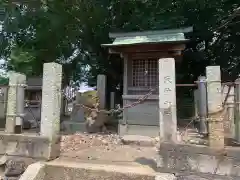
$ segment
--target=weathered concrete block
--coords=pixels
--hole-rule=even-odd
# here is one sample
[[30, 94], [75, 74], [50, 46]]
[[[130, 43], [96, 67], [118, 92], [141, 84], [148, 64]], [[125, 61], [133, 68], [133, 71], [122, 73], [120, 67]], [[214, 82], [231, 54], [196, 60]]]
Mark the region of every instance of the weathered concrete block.
[[52, 161], [45, 164], [47, 165], [45, 171], [46, 175], [45, 178], [46, 180], [50, 179], [57, 180], [76, 179], [79, 180], [114, 180], [155, 180], [156, 178], [156, 173], [150, 168], [142, 166], [126, 165], [112, 165], [108, 164], [90, 163], [79, 163], [66, 161], [68, 162], [57, 162]]
[[173, 174], [163, 173], [159, 173], [161, 174], [156, 175], [155, 180], [177, 180], [177, 177]]
[[146, 136], [154, 138], [159, 137], [159, 126], [155, 126], [139, 125], [129, 125], [131, 124], [124, 125], [119, 123], [118, 128], [118, 133], [120, 136], [129, 135], [137, 135]]
[[62, 128], [64, 131], [64, 132], [68, 133], [83, 132], [87, 132], [86, 123], [84, 122], [78, 122], [68, 121], [64, 121], [62, 124]]
[[20, 178], [19, 180], [44, 180], [45, 174], [45, 164], [41, 163], [42, 162], [39, 162], [32, 164], [28, 166], [28, 167], [21, 177]]
[[234, 179], [231, 177], [225, 177], [227, 176], [221, 177], [211, 177], [207, 176], [209, 177], [206, 176], [204, 177], [200, 175], [180, 175], [182, 176], [178, 176], [177, 179], [178, 180], [211, 180], [209, 179], [214, 180], [237, 180], [239, 179]]
[[123, 144], [127, 145], [131, 145], [129, 144], [133, 145], [148, 146], [154, 146], [155, 144], [155, 142], [153, 138], [145, 136], [135, 135], [124, 135], [121, 139], [123, 143]]
[[17, 134], [19, 135], [13, 134], [9, 134], [1, 133], [0, 136], [0, 156], [7, 156], [9, 157], [14, 156], [30, 158], [42, 160], [49, 160], [57, 158], [60, 154], [60, 137], [56, 138], [57, 139], [50, 140], [46, 137], [43, 137], [35, 135]]
[[159, 152], [160, 156], [157, 162], [158, 167], [160, 172], [176, 173], [183, 172], [188, 172], [201, 174], [206, 175], [213, 175], [217, 177], [227, 176], [232, 177], [236, 177], [240, 178], [240, 159], [238, 154], [240, 153], [240, 148], [232, 147], [227, 147], [222, 151], [215, 151], [217, 150], [206, 146], [202, 146], [190, 145], [179, 144], [161, 143]]

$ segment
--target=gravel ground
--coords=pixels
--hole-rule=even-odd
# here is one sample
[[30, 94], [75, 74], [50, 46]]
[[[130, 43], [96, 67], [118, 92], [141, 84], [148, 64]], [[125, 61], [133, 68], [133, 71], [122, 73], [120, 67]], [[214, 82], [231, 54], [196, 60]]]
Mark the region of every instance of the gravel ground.
[[[151, 160], [156, 158], [159, 145], [159, 138], [155, 138], [154, 140], [156, 143], [154, 147], [146, 147], [130, 145], [123, 145], [119, 136], [115, 133], [111, 133], [105, 134], [96, 134], [78, 133], [71, 135], [63, 135], [61, 143], [61, 157], [68, 157], [87, 160], [122, 161], [135, 161], [140, 158]], [[188, 128], [187, 133], [183, 133], [187, 130], [183, 128], [184, 129], [179, 129], [178, 140], [183, 143], [201, 144], [205, 144], [202, 139], [198, 134], [194, 128]]]
[[95, 134], [79, 133], [75, 133], [77, 134], [69, 135], [63, 135], [61, 141], [61, 152], [76, 151], [82, 150], [93, 147], [101, 147], [112, 148], [117, 146], [122, 145], [121, 141], [118, 135], [113, 133], [105, 134]]
[[157, 147], [145, 147], [130, 145], [122, 145], [120, 137], [116, 134], [90, 134], [78, 133], [73, 135], [62, 136], [61, 149], [61, 154], [60, 158], [73, 158], [81, 160], [93, 160], [113, 162], [136, 162], [145, 163], [148, 161], [152, 162], [156, 158], [157, 152]]

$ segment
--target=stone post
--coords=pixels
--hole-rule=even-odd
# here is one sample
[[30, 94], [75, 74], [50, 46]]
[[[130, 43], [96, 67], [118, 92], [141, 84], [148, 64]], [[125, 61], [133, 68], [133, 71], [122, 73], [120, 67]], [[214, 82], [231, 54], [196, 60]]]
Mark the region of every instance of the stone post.
[[26, 85], [26, 76], [22, 74], [13, 72], [12, 71], [9, 75], [9, 83], [8, 98], [7, 109], [6, 122], [5, 131], [8, 133], [15, 133], [17, 130], [17, 133], [21, 133], [22, 129], [24, 109], [24, 104], [25, 106], [24, 99], [24, 89]]
[[207, 83], [207, 87], [208, 107], [208, 116], [209, 122], [208, 121], [209, 129], [209, 143], [210, 147], [218, 149], [223, 149], [224, 147], [224, 124], [223, 117], [224, 111], [222, 106], [222, 102], [221, 81], [221, 75], [220, 66], [208, 66], [207, 68], [206, 66]]
[[110, 107], [111, 109], [115, 108], [115, 92], [111, 92], [110, 95]]
[[17, 110], [16, 122], [15, 133], [22, 133], [24, 113], [25, 107], [25, 92], [26, 80], [26, 76], [22, 74], [19, 74], [18, 78], [18, 82], [19, 86], [17, 88], [17, 103], [16, 112]]
[[100, 109], [104, 109], [105, 108], [106, 98], [106, 76], [104, 75], [98, 75], [97, 78], [97, 93], [99, 100], [99, 104], [100, 102], [99, 107]]
[[[0, 88], [0, 103], [1, 107], [0, 108], [0, 119], [4, 119], [4, 121], [0, 122], [0, 127], [2, 127], [0, 128], [5, 127], [6, 114], [7, 110], [7, 101], [8, 91], [8, 87], [7, 85], [5, 86]], [[2, 124], [3, 123], [5, 124]]]
[[78, 105], [80, 104], [84, 104], [83, 100], [84, 100], [82, 95], [81, 92], [76, 92], [76, 100], [73, 105], [73, 108], [71, 114], [71, 121], [78, 122], [83, 122], [85, 121], [84, 116], [84, 109], [80, 106]]
[[177, 138], [177, 125], [176, 104], [176, 94], [175, 63], [175, 59], [173, 58], [161, 58], [163, 59], [159, 59], [159, 110], [160, 132], [160, 139], [161, 141], [176, 142]]
[[222, 94], [223, 98], [222, 99], [223, 103], [225, 103], [226, 113], [226, 121], [224, 122], [225, 126], [224, 125], [225, 133], [226, 137], [230, 138], [234, 138], [235, 137], [234, 133], [235, 134], [234, 114], [235, 109], [234, 102], [234, 95], [235, 97], [234, 90], [234, 86], [230, 85], [224, 85], [223, 88]]
[[199, 111], [199, 130], [201, 134], [207, 134], [207, 121], [206, 123], [207, 117], [207, 92], [206, 81], [206, 77], [204, 76], [200, 76], [198, 79], [198, 83], [199, 99], [198, 103]]
[[199, 108], [198, 106], [199, 102], [198, 104], [199, 98], [199, 91], [200, 90], [196, 89], [194, 91], [194, 112], [195, 118], [198, 118], [199, 116]]
[[61, 99], [61, 116], [64, 116], [65, 115], [65, 111], [66, 107], [65, 109], [66, 104], [65, 101], [66, 103], [65, 97], [62, 96]]
[[235, 80], [235, 91], [234, 89], [235, 93], [235, 138], [239, 143], [240, 141], [240, 78], [239, 78]]
[[62, 76], [62, 65], [55, 63], [44, 63], [43, 76], [42, 98], [41, 120], [41, 126], [40, 131], [42, 136], [48, 137], [49, 139], [53, 139], [59, 135], [60, 127], [60, 118], [61, 104], [61, 100], [62, 92], [61, 94]]

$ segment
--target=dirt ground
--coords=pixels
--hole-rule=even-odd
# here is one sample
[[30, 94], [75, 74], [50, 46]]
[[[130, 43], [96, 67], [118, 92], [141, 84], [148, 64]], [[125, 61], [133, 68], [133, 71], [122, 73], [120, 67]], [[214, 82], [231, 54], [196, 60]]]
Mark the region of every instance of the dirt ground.
[[61, 149], [61, 154], [60, 158], [62, 159], [66, 158], [71, 159], [75, 161], [80, 160], [85, 160], [102, 161], [112, 163], [110, 162], [126, 163], [128, 162], [142, 164], [153, 164], [157, 156], [157, 142], [155, 147], [145, 147], [130, 145], [123, 145], [118, 135], [110, 133], [111, 134], [90, 134], [78, 133], [74, 135], [68, 135], [62, 136]]
[[[89, 160], [109, 162], [129, 162], [141, 164], [154, 164], [158, 156], [159, 140], [158, 138], [153, 138], [156, 145], [152, 147], [148, 147], [129, 145], [123, 145], [119, 136], [115, 132], [111, 132], [108, 134], [97, 134], [77, 133], [73, 135], [62, 135], [61, 146], [61, 154], [60, 158], [65, 159], [63, 158], [68, 158], [76, 160]], [[197, 133], [195, 128], [184, 125], [183, 128], [178, 128], [178, 141], [183, 143], [200, 144], [206, 144], [207, 142]]]

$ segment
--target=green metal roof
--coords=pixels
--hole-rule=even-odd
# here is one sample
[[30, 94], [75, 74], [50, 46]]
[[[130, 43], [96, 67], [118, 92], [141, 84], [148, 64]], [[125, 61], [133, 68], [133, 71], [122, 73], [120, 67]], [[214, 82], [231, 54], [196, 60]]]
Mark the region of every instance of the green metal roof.
[[188, 41], [188, 39], [186, 39], [184, 33], [193, 31], [192, 30], [192, 28], [187, 28], [183, 29], [166, 30], [160, 31], [147, 31], [143, 32], [123, 33], [110, 33], [110, 37], [115, 38], [115, 40], [110, 44], [102, 44], [102, 46], [107, 46], [105, 47], [112, 46], [122, 46], [126, 45], [143, 44], [162, 43], [184, 42]]

